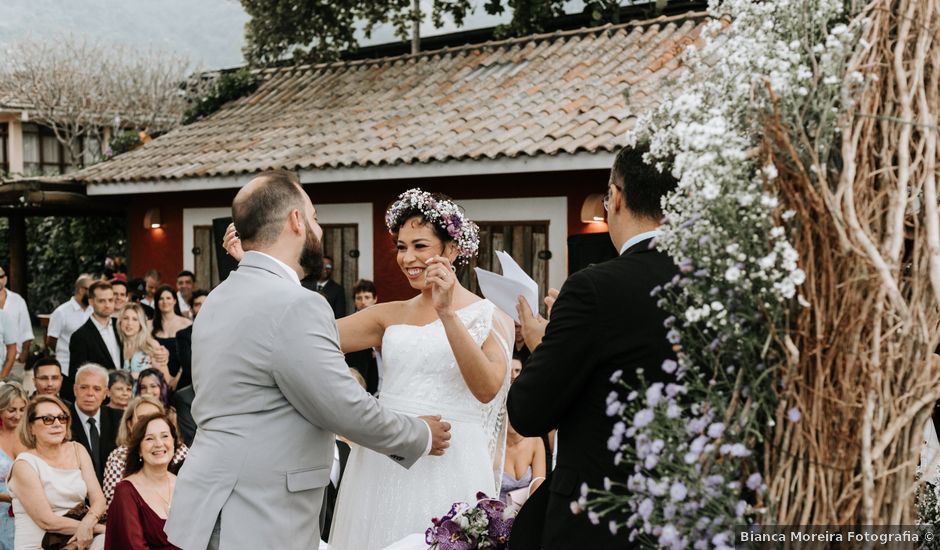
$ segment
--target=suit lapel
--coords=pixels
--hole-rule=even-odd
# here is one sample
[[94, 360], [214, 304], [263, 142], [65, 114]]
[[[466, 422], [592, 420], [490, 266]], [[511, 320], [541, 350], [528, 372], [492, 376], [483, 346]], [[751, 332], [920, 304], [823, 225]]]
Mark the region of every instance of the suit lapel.
[[72, 421], [71, 432], [72, 432], [71, 436], [72, 440], [82, 444], [86, 449], [90, 446], [82, 423], [77, 411], [77, 408], [73, 405], [71, 408]]

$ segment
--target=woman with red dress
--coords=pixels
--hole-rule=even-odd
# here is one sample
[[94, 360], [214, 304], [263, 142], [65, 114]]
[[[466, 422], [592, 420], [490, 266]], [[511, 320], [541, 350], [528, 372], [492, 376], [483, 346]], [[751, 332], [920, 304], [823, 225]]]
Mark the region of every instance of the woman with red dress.
[[128, 444], [128, 451], [123, 480], [115, 486], [114, 496], [108, 511], [108, 528], [106, 532], [105, 550], [180, 550], [168, 541], [164, 528], [175, 486], [176, 476], [169, 472], [168, 468], [180, 444], [176, 430], [165, 414], [159, 413], [141, 418], [135, 425]]

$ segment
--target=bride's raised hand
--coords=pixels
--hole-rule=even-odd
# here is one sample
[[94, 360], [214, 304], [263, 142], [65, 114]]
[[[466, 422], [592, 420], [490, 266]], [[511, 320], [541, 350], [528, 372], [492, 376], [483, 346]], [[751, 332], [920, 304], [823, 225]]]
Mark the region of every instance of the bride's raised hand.
[[452, 307], [454, 291], [457, 285], [457, 277], [451, 263], [447, 258], [440, 256], [435, 256], [427, 261], [427, 268], [425, 272], [427, 284], [431, 286], [432, 290], [432, 305], [440, 317], [454, 313]]
[[222, 245], [226, 252], [238, 262], [240, 262], [244, 254], [240, 239], [235, 227], [234, 223], [230, 223], [225, 232]]

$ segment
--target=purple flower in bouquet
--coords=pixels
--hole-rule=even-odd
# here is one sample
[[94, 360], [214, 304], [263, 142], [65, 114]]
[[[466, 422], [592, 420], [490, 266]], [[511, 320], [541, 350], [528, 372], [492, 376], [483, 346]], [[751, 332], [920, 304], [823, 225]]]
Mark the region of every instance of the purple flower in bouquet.
[[449, 519], [442, 522], [436, 530], [436, 535], [435, 540], [429, 543], [437, 545], [438, 550], [471, 550], [475, 547], [463, 531], [464, 530], [452, 520]]
[[484, 511], [488, 520], [487, 536], [493, 544], [495, 548], [503, 548], [508, 542], [514, 519], [514, 515], [506, 513], [506, 505], [501, 501], [490, 498], [482, 492], [477, 493], [478, 502], [477, 507]]

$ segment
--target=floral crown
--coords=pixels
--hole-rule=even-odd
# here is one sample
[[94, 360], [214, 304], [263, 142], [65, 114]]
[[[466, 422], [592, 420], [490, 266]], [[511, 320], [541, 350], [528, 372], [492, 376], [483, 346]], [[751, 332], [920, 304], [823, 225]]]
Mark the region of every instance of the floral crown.
[[475, 223], [467, 219], [455, 203], [445, 199], [437, 199], [429, 193], [418, 188], [413, 188], [402, 193], [386, 212], [385, 221], [390, 232], [406, 220], [401, 217], [410, 211], [416, 210], [420, 211], [424, 218], [447, 232], [455, 240], [458, 251], [458, 262], [466, 263], [477, 254], [479, 246], [479, 228]]

